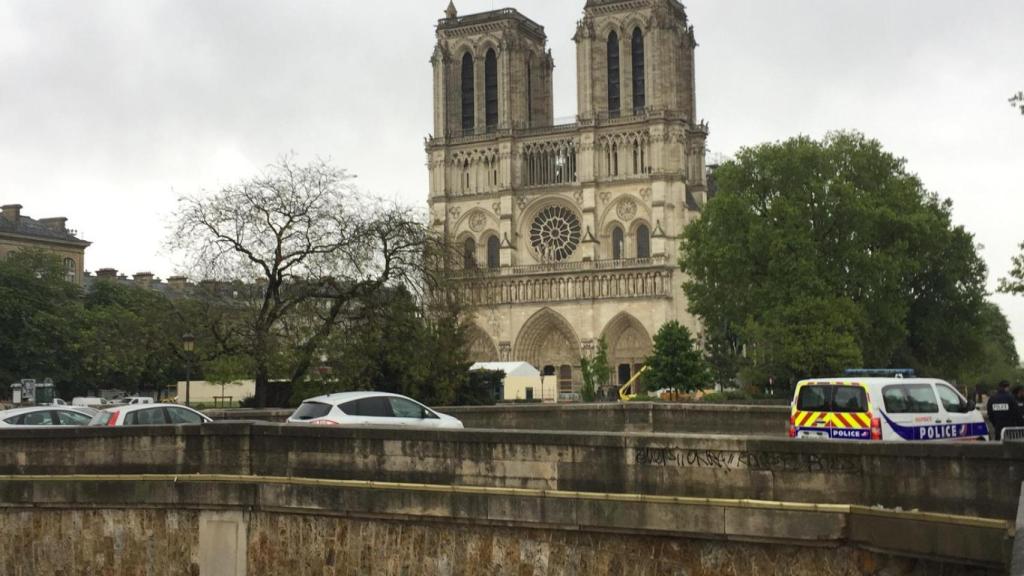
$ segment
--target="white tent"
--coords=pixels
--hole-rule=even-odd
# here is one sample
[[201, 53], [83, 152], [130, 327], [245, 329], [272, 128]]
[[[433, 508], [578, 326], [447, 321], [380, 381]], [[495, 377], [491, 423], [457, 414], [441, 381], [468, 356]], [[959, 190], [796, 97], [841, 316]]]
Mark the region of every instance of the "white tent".
[[533, 377], [540, 376], [540, 371], [527, 362], [479, 362], [474, 364], [470, 367], [470, 371], [479, 370], [502, 371], [508, 376], [525, 377]]
[[502, 396], [504, 401], [521, 401], [526, 400], [549, 401], [556, 401], [555, 393], [558, 385], [553, 380], [545, 385], [545, 381], [541, 376], [540, 371], [527, 362], [479, 362], [470, 366], [470, 371], [481, 370], [499, 371], [504, 373]]

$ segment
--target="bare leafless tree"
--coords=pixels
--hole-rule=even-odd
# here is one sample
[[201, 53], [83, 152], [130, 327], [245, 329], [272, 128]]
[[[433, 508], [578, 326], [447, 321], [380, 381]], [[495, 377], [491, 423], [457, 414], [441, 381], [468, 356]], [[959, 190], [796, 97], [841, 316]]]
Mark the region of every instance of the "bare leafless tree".
[[251, 358], [257, 384], [269, 382], [272, 366], [296, 382], [306, 375], [317, 350], [327, 337], [350, 316], [371, 313], [367, 308], [376, 293], [395, 284], [420, 288], [432, 282], [425, 255], [430, 253], [427, 229], [412, 210], [382, 202], [359, 192], [348, 174], [321, 161], [299, 166], [288, 156], [253, 178], [214, 193], [181, 197], [168, 246], [183, 257], [188, 274], [215, 288], [206, 297], [221, 299], [236, 311], [237, 322], [227, 328], [221, 315], [211, 331], [218, 345]]

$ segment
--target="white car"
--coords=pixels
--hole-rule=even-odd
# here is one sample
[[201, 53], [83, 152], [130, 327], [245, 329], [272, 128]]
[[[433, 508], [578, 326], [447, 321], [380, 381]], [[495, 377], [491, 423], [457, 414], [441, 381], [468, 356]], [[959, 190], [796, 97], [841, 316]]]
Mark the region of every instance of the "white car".
[[87, 408], [69, 407], [37, 406], [35, 407], [18, 408], [0, 412], [0, 427], [41, 426], [87, 426], [96, 411]]
[[305, 400], [288, 419], [287, 423], [300, 424], [368, 426], [409, 426], [423, 428], [460, 429], [464, 426], [458, 419], [435, 411], [407, 397], [395, 394], [376, 392], [345, 392], [321, 396]]
[[156, 403], [152, 397], [140, 396], [134, 396], [132, 397], [126, 397], [120, 400], [120, 403], [127, 405], [133, 405], [152, 404]]
[[75, 397], [72, 401], [72, 406], [102, 406], [110, 404], [106, 399], [99, 397]]
[[88, 424], [92, 426], [117, 426], [202, 424], [212, 422], [211, 418], [189, 407], [173, 404], [139, 404], [124, 406], [112, 407], [99, 411]]

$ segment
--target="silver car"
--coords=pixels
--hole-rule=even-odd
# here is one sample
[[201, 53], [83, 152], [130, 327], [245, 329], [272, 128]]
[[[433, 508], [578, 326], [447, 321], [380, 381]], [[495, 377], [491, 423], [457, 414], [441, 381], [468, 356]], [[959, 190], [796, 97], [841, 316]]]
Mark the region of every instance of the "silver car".
[[288, 419], [287, 422], [297, 424], [366, 426], [407, 426], [420, 428], [459, 429], [463, 428], [462, 422], [453, 417], [433, 410], [410, 398], [396, 394], [376, 392], [344, 392], [307, 399], [302, 403]]
[[87, 408], [63, 406], [37, 406], [35, 407], [17, 408], [0, 412], [0, 427], [58, 426], [83, 426], [88, 425], [93, 416], [97, 411]]
[[211, 418], [189, 407], [173, 404], [137, 404], [131, 405], [110, 407], [96, 413], [90, 422], [90, 426], [107, 426], [168, 425], [202, 424], [212, 422]]

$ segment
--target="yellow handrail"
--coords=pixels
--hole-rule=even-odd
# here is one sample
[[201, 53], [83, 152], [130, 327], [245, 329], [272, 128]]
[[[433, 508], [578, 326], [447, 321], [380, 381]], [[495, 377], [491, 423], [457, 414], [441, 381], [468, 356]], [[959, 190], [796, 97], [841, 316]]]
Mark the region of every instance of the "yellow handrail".
[[629, 401], [636, 397], [635, 385], [638, 379], [646, 372], [648, 368], [647, 366], [643, 366], [640, 370], [635, 373], [619, 390], [619, 397], [621, 401]]

